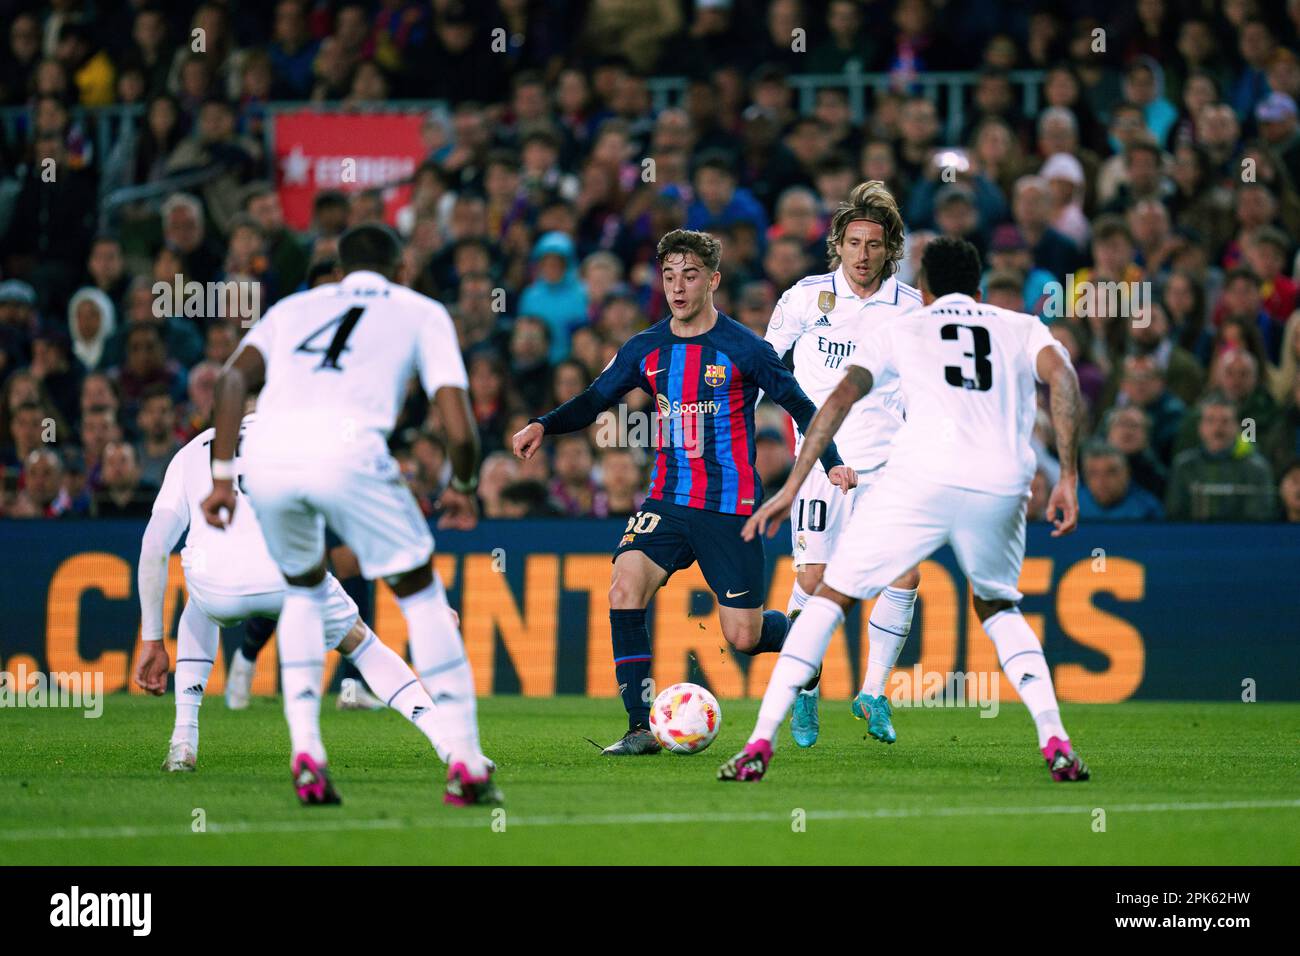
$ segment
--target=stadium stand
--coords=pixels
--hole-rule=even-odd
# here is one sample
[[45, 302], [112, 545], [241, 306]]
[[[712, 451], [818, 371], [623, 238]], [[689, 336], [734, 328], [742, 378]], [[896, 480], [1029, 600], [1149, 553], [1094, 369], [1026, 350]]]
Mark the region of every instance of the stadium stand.
[[[800, 277], [823, 270], [829, 213], [859, 180], [882, 179], [898, 198], [910, 231], [902, 278], [910, 280], [927, 237], [958, 234], [976, 243], [986, 263], [986, 296], [1040, 315], [1073, 356], [1089, 406], [1089, 520], [1296, 520], [1300, 419], [1300, 316], [1294, 239], [1300, 226], [1300, 3], [1155, 0], [1102, 20], [1104, 2], [997, 4], [992, 2], [721, 0], [278, 3], [5, 4], [0, 93], [0, 517], [41, 518], [143, 514], [171, 455], [207, 422], [216, 374], [248, 324], [282, 296], [329, 278], [337, 237], [347, 225], [385, 218], [406, 240], [403, 282], [446, 303], [456, 321], [485, 455], [480, 492], [489, 517], [607, 516], [636, 510], [645, 457], [599, 447], [598, 430], [522, 464], [500, 453], [524, 421], [584, 389], [626, 339], [666, 314], [652, 254], [659, 235], [680, 225], [711, 230], [725, 241], [719, 306], [762, 334], [775, 298]], [[392, 444], [428, 516], [450, 475], [436, 414], [414, 389]], [[770, 486], [790, 464], [774, 440], [761, 460]], [[761, 438], [787, 434], [784, 412], [761, 408]], [[1046, 415], [1037, 442], [1044, 476], [1057, 469]], [[206, 291], [191, 309], [189, 282]]]

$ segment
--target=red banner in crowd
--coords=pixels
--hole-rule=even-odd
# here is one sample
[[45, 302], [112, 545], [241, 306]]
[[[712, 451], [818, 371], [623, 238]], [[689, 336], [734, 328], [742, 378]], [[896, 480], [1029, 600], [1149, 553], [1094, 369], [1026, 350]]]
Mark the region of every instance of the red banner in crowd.
[[337, 189], [348, 193], [378, 188], [384, 190], [385, 216], [391, 225], [398, 209], [410, 202], [410, 185], [393, 185], [408, 180], [424, 157], [420, 114], [343, 114], [308, 111], [275, 116], [275, 131], [277, 183], [286, 221], [292, 228], [305, 229], [310, 225], [313, 199], [320, 190]]

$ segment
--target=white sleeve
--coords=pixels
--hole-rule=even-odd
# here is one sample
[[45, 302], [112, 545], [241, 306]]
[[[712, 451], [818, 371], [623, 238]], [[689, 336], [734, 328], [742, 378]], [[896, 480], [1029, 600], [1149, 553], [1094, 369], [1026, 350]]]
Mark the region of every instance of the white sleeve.
[[860, 366], [867, 369], [872, 375], [874, 382], [878, 383], [892, 365], [893, 357], [892, 337], [890, 333], [890, 324], [887, 322], [870, 330], [857, 348], [847, 360], [847, 364]]
[[188, 519], [167, 507], [156, 504], [143, 536], [138, 567], [138, 589], [141, 608], [141, 636], [144, 641], [161, 641], [163, 628], [163, 605], [167, 579], [167, 569], [170, 553], [188, 526]]
[[425, 314], [418, 318], [418, 365], [421, 382], [427, 396], [431, 398], [443, 387], [452, 387], [468, 390], [468, 380], [453, 322], [445, 307], [435, 301], [429, 301]]
[[779, 359], [783, 358], [804, 331], [804, 300], [795, 286], [785, 291], [773, 309], [764, 338], [771, 344]]
[[255, 347], [262, 357], [264, 365], [269, 367], [273, 341], [273, 324], [271, 320], [278, 310], [273, 307], [247, 331], [227, 362], [225, 367], [230, 367], [234, 360], [245, 348], [250, 346]]
[[1068, 351], [1051, 334], [1046, 324], [1034, 316], [1026, 337], [1025, 354], [1033, 373], [1036, 382], [1041, 382], [1038, 376], [1037, 361], [1042, 350], [1046, 348], [1054, 348], [1068, 365], [1070, 361]]
[[[154, 512], [161, 510], [167, 510], [182, 516], [189, 516], [189, 507], [186, 497], [183, 470], [187, 457], [185, 448], [174, 455], [166, 468], [162, 484], [154, 500], [152, 508]], [[182, 531], [188, 526], [188, 518], [186, 518]], [[174, 541], [170, 547], [174, 546]]]

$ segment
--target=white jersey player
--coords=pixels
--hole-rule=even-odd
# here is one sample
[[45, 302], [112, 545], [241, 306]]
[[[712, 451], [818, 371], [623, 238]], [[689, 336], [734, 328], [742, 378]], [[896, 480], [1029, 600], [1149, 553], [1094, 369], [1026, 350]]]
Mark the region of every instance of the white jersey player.
[[1036, 411], [1036, 385], [1048, 383], [1062, 475], [1047, 504], [1057, 537], [1077, 526], [1076, 435], [1081, 404], [1077, 378], [1065, 352], [1036, 317], [978, 303], [979, 255], [968, 242], [944, 238], [930, 242], [921, 260], [924, 307], [875, 329], [854, 354], [850, 371], [814, 419], [789, 482], [745, 524], [748, 539], [782, 517], [815, 459], [859, 397], [899, 380], [909, 416], [897, 433], [885, 471], [855, 511], [830, 560], [820, 587], [790, 631], [764, 697], [756, 727], [745, 749], [720, 768], [720, 780], [760, 780], [772, 756], [771, 740], [800, 688], [812, 676], [847, 608], [880, 593], [899, 573], [949, 543], [973, 590], [975, 609], [998, 654], [1001, 667], [1033, 716], [1040, 746], [1054, 781], [1088, 780], [1089, 770], [1073, 751], [1062, 721], [1041, 643], [1019, 612], [1017, 587], [1024, 555], [1026, 507], [1036, 460], [1030, 444]]
[[206, 522], [220, 528], [239, 507], [232, 481], [238, 412], [247, 391], [262, 386], [258, 418], [243, 442], [243, 492], [259, 517], [269, 552], [288, 583], [279, 626], [281, 677], [292, 747], [291, 766], [297, 795], [304, 804], [337, 802], [318, 725], [324, 649], [323, 616], [327, 600], [324, 529], [326, 522], [355, 554], [366, 579], [384, 578], [392, 588], [407, 622], [413, 665], [438, 708], [435, 716], [450, 755], [446, 802], [458, 805], [499, 801], [490, 766], [479, 745], [473, 676], [459, 631], [431, 561], [434, 540], [385, 443], [413, 375], [436, 405], [446, 432], [455, 478], [443, 496], [444, 524], [472, 527], [477, 519], [474, 491], [479, 445], [467, 399], [467, 379], [451, 318], [441, 305], [392, 281], [402, 255], [397, 237], [384, 226], [365, 224], [346, 231], [337, 245], [344, 278], [283, 299], [246, 335], [217, 385], [212, 492], [202, 505]]
[[[832, 216], [827, 242], [833, 272], [806, 277], [783, 294], [774, 309], [765, 338], [781, 356], [793, 348], [794, 377], [819, 408], [835, 390], [869, 331], [921, 304], [921, 293], [892, 275], [903, 254], [904, 224], [894, 199], [881, 182], [871, 181], [858, 185]], [[791, 509], [791, 543], [796, 580], [786, 612], [794, 619], [820, 583], [824, 568], [856, 506], [884, 468], [894, 435], [906, 416], [897, 380], [882, 385], [852, 406], [835, 440], [843, 460], [859, 474], [858, 487], [846, 496], [831, 484], [821, 464], [814, 466], [797, 493]], [[888, 744], [897, 740], [885, 684], [910, 632], [919, 583], [918, 570], [910, 567], [891, 583], [874, 606], [869, 622], [866, 671], [863, 685], [850, 706], [855, 717], [867, 719], [869, 735]], [[819, 737], [818, 688], [802, 690], [794, 705], [790, 729], [797, 746], [811, 747]], [[868, 532], [867, 544], [879, 541], [878, 533]]]
[[[219, 530], [206, 524], [200, 506], [213, 489], [210, 467], [214, 429], [208, 428], [177, 452], [168, 466], [143, 537], [138, 573], [143, 646], [136, 672], [137, 684], [158, 696], [165, 692], [170, 661], [162, 641], [164, 603], [169, 555], [183, 534], [186, 542], [181, 554], [187, 599], [178, 624], [175, 686], [176, 717], [164, 771], [193, 771], [196, 765], [199, 733], [198, 712], [220, 647], [220, 629], [256, 618], [275, 620], [280, 616], [285, 594], [284, 579], [268, 551], [254, 510], [237, 507], [228, 526]], [[441, 757], [447, 756], [435, 737], [437, 731], [432, 701], [404, 660], [380, 641], [359, 616], [357, 606], [332, 574], [325, 578], [324, 646], [338, 650], [356, 665], [370, 685], [393, 707], [425, 733]], [[241, 476], [242, 459], [235, 457], [236, 489]], [[250, 414], [243, 419], [241, 434], [256, 418]]]

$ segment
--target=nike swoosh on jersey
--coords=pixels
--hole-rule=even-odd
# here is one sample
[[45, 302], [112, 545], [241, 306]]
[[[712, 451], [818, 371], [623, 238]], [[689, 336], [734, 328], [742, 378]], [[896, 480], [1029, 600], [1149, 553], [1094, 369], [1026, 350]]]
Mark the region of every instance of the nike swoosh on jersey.
[[728, 589], [725, 596], [729, 599], [741, 596], [745, 594], [749, 593], [749, 588], [744, 591], [733, 593]]

